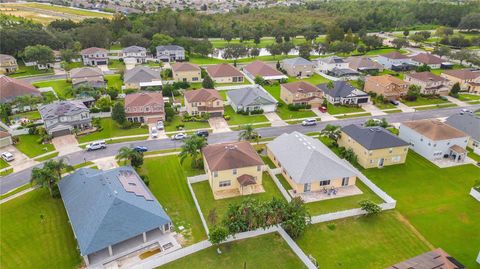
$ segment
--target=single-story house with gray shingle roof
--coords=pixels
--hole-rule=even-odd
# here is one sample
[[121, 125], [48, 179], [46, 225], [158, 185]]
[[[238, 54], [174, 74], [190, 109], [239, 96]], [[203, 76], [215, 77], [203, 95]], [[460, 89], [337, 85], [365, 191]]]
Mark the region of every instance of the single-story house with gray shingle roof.
[[243, 88], [227, 91], [227, 100], [235, 111], [244, 110], [244, 111], [261, 110], [265, 112], [274, 112], [277, 104], [277, 100], [272, 96], [264, 89], [259, 85], [254, 85]]
[[462, 115], [460, 114], [456, 114], [451, 116], [446, 119], [446, 123], [451, 126], [465, 133], [470, 136], [469, 141], [467, 146], [474, 149], [480, 155], [480, 117], [472, 113], [466, 113]]
[[356, 173], [346, 162], [340, 158], [321, 142], [317, 139], [304, 135], [298, 132], [294, 132], [289, 134], [285, 133], [275, 139], [267, 144], [267, 155], [277, 167], [281, 169], [282, 174], [293, 189], [295, 193], [303, 193], [307, 192], [320, 191], [326, 188], [338, 188], [355, 185], [356, 179]]
[[71, 174], [64, 177], [58, 185], [65, 208], [82, 256], [87, 266], [102, 262], [109, 258], [113, 258], [120, 254], [129, 254], [128, 251], [140, 246], [148, 246], [159, 240], [161, 236], [171, 230], [172, 222], [160, 204], [133, 168], [129, 167], [120, 167], [105, 171], [88, 168], [82, 168]]
[[312, 62], [301, 57], [295, 57], [297, 58], [285, 59], [280, 62], [281, 66], [282, 69], [286, 71], [289, 76], [300, 77], [308, 77], [313, 75], [314, 74], [315, 64]]
[[74, 101], [60, 101], [45, 105], [42, 106], [38, 109], [44, 123], [47, 133], [54, 136], [58, 136], [70, 134], [74, 128], [79, 130], [91, 128], [91, 116], [89, 110], [82, 101], [72, 100]]
[[359, 105], [364, 104], [369, 102], [370, 96], [366, 93], [362, 91], [357, 89], [350, 84], [344, 81], [334, 81], [333, 84], [334, 87], [331, 89], [328, 88], [328, 83], [320, 84], [316, 86], [321, 89], [324, 94], [324, 98], [326, 98], [329, 103], [336, 105], [338, 104], [343, 105]]
[[69, 71], [69, 76], [72, 82], [72, 85], [74, 88], [82, 86], [86, 86], [96, 88], [106, 88], [106, 83], [104, 79], [103, 73], [101, 69], [97, 67], [82, 67], [80, 68], [75, 68]]
[[122, 49], [122, 57], [124, 60], [129, 58], [134, 59], [136, 63], [144, 63], [146, 62], [147, 54], [147, 49], [139, 46], [130, 46]]
[[125, 88], [130, 89], [140, 89], [141, 87], [158, 86], [162, 86], [161, 78], [160, 76], [160, 72], [145, 66], [137, 66], [129, 70], [125, 70], [124, 79]]

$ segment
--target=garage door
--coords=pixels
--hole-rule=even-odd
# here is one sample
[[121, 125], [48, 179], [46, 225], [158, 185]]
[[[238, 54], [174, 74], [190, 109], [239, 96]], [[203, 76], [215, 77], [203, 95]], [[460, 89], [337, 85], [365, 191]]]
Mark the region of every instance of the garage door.
[[368, 102], [368, 98], [359, 98], [358, 101], [359, 104], [363, 103], [367, 103]]
[[107, 65], [107, 62], [105, 61], [97, 61], [97, 65]]
[[210, 115], [212, 117], [221, 117], [222, 115], [222, 113], [220, 112], [211, 112]]
[[71, 131], [67, 129], [63, 130], [61, 130], [52, 132], [52, 136], [55, 137], [57, 137], [65, 135], [71, 134]]

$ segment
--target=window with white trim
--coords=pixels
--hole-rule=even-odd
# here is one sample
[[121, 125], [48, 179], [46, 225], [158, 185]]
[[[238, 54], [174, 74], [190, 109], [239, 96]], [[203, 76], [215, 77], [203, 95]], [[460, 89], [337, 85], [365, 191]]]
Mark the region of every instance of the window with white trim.
[[231, 185], [231, 181], [229, 180], [225, 180], [227, 181], [220, 181], [219, 183], [219, 187], [227, 187]]
[[328, 180], [323, 180], [325, 181], [320, 181], [320, 186], [325, 186], [330, 185], [330, 182], [332, 181]]

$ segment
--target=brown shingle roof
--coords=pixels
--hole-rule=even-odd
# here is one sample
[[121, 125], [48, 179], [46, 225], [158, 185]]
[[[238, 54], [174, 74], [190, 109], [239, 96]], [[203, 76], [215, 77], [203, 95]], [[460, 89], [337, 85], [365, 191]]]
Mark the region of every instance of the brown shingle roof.
[[220, 63], [222, 64], [213, 65], [209, 65], [206, 69], [206, 70], [210, 77], [214, 78], [217, 77], [243, 77], [243, 75], [241, 72], [231, 65], [227, 63]]
[[2, 103], [14, 100], [17, 96], [29, 95], [40, 96], [41, 94], [37, 88], [26, 82], [13, 78], [5, 76], [0, 76], [0, 103]]
[[423, 119], [425, 120], [409, 121], [402, 123], [409, 128], [424, 136], [435, 141], [440, 140], [445, 140], [449, 139], [467, 137], [468, 135], [461, 131], [442, 122], [438, 120], [430, 119]]
[[11, 135], [7, 132], [3, 131], [0, 130], [0, 139], [3, 138], [9, 137]]
[[436, 56], [429, 53], [419, 53], [411, 58], [412, 60], [425, 64], [440, 64], [444, 61], [442, 59]]
[[367, 80], [376, 82], [377, 83], [381, 85], [386, 86], [392, 84], [403, 85], [407, 85], [408, 83], [400, 79], [390, 75], [384, 75], [380, 76], [370, 76], [366, 78]]
[[480, 71], [475, 72], [467, 69], [463, 69], [461, 70], [448, 70], [444, 72], [446, 74], [463, 80], [476, 79], [474, 78], [480, 77]]
[[383, 69], [383, 66], [367, 57], [351, 57], [345, 60], [349, 63], [350, 68], [355, 70], [364, 69]]
[[217, 90], [213, 89], [201, 89], [197, 90], [193, 90], [187, 91], [183, 94], [188, 102], [204, 102], [213, 100], [218, 99], [222, 99]]
[[200, 71], [200, 67], [196, 65], [186, 62], [178, 62], [172, 65], [172, 70], [176, 72], [189, 71]]
[[256, 184], [255, 176], [254, 178], [253, 176], [246, 174], [244, 174], [238, 177], [237, 176], [237, 181], [239, 182], [241, 186], [246, 186]]
[[379, 55], [381, 56], [392, 59], [405, 59], [409, 58], [408, 56], [400, 53], [401, 52], [395, 51], [393, 52], [391, 52], [383, 55]]
[[387, 268], [388, 269], [454, 269], [465, 268], [465, 267], [443, 250], [440, 248], [433, 250], [404, 261]]
[[101, 76], [103, 77], [103, 73], [101, 69], [97, 67], [83, 67], [79, 68], [75, 68], [70, 71], [70, 76], [72, 79], [75, 78], [94, 77]]
[[90, 54], [98, 52], [108, 53], [108, 51], [106, 49], [102, 48], [95, 47], [91, 47], [89, 48], [83, 49], [81, 52], [81, 54]]
[[254, 76], [280, 76], [284, 74], [269, 65], [263, 62], [259, 61], [255, 61], [245, 66], [244, 69]]
[[139, 93], [135, 93], [126, 95], [125, 98], [125, 108], [130, 107], [144, 106], [152, 104], [159, 104], [163, 105], [164, 103], [163, 96], [161, 92], [141, 92]]
[[426, 82], [433, 81], [438, 82], [442, 81], [446, 81], [446, 79], [440, 76], [434, 74], [430, 72], [413, 72], [406, 75], [410, 76], [412, 78], [422, 81]]
[[302, 81], [297, 81], [299, 82], [294, 82], [282, 84], [280, 85], [282, 86], [290, 92], [295, 93], [300, 92], [304, 93], [315, 92], [321, 92], [321, 90], [315, 86], [308, 82]]
[[209, 168], [212, 171], [220, 171], [238, 168], [249, 167], [253, 166], [264, 165], [264, 163], [250, 143], [246, 141], [239, 141], [241, 142], [236, 142], [216, 144], [209, 145], [203, 148], [202, 151]]

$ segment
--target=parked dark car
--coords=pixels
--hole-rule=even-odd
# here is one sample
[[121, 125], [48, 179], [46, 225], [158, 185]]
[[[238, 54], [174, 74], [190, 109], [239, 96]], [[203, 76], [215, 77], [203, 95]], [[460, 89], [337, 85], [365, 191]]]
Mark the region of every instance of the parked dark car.
[[391, 100], [390, 103], [396, 106], [400, 105], [399, 104], [399, 102], [395, 100]]
[[200, 131], [196, 131], [195, 135], [196, 133], [196, 135], [201, 137], [205, 137], [205, 138], [209, 136], [209, 134], [207, 130], [198, 130]]
[[135, 151], [140, 152], [144, 152], [148, 151], [148, 148], [144, 146], [135, 146], [134, 149]]

